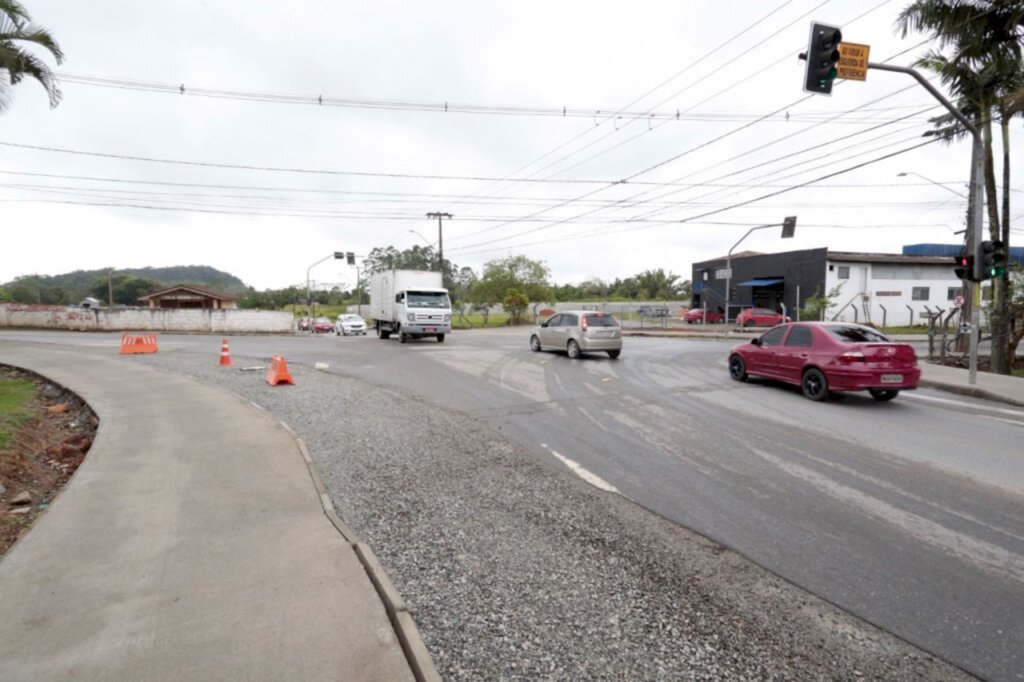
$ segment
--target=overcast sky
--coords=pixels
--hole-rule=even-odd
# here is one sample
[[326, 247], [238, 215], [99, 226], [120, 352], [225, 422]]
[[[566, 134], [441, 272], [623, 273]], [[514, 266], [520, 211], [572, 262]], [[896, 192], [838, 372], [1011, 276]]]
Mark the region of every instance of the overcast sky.
[[[919, 34], [900, 39], [892, 25], [905, 0], [734, 0], [642, 1], [374, 2], [179, 0], [159, 4], [106, 0], [24, 0], [35, 21], [50, 30], [68, 56], [59, 73], [65, 98], [54, 111], [34, 81], [17, 86], [12, 107], [0, 117], [0, 281], [31, 274], [55, 275], [77, 269], [207, 265], [232, 273], [259, 290], [305, 283], [309, 266], [337, 250], [367, 254], [374, 247], [437, 243], [438, 225], [426, 212], [451, 212], [443, 226], [445, 258], [479, 272], [486, 261], [517, 253], [546, 262], [556, 283], [623, 277], [658, 267], [689, 278], [692, 263], [725, 254], [750, 227], [799, 216], [795, 239], [782, 241], [776, 228], [755, 231], [736, 249], [769, 252], [820, 247], [849, 251], [898, 252], [904, 243], [959, 243], [966, 207], [969, 143], [924, 146], [874, 163], [874, 159], [918, 145], [938, 104], [908, 76], [872, 70], [866, 82], [839, 82], [830, 98], [802, 93], [803, 63], [798, 60], [813, 19], [840, 25], [846, 41], [870, 44], [872, 61], [908, 65], [930, 47]], [[331, 259], [311, 269], [317, 286], [354, 286], [355, 270]], [[1024, 145], [1021, 126], [1014, 124], [1012, 144]], [[863, 168], [817, 180], [860, 164]]]

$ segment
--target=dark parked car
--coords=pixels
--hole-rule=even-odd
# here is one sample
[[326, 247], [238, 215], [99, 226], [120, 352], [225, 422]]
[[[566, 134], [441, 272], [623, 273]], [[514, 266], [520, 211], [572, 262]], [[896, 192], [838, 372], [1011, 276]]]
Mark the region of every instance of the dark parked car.
[[783, 323], [748, 343], [736, 346], [729, 352], [729, 374], [736, 381], [746, 381], [750, 375], [782, 381], [799, 386], [807, 398], [817, 401], [825, 400], [831, 392], [867, 390], [875, 400], [890, 401], [902, 390], [916, 389], [921, 374], [915, 351], [909, 344], [895, 342], [872, 328], [855, 324], [827, 322]]
[[736, 318], [736, 324], [741, 327], [764, 326], [772, 326], [790, 321], [790, 319], [780, 313], [768, 309], [755, 307], [742, 310]]
[[689, 324], [714, 323], [719, 323], [723, 321], [724, 317], [721, 312], [699, 309], [693, 309], [686, 313], [684, 317], [684, 321]]

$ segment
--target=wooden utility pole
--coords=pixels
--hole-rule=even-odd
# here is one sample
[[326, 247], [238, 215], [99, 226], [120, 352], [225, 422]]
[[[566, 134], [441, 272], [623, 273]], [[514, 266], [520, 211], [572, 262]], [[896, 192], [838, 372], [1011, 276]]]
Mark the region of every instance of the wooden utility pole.
[[438, 238], [438, 255], [439, 269], [442, 273], [443, 277], [445, 272], [443, 257], [443, 246], [442, 223], [442, 219], [445, 218], [452, 219], [453, 217], [452, 213], [442, 212], [428, 212], [425, 217], [432, 218], [437, 218], [438, 222], [439, 237]]

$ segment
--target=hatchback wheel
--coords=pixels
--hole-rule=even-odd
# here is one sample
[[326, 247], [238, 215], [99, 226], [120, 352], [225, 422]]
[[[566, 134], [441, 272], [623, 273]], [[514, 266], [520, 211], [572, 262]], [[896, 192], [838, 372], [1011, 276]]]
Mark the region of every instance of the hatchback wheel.
[[532, 351], [537, 352], [541, 351], [541, 345], [537, 336], [533, 335], [530, 339], [530, 347]]
[[578, 343], [574, 340], [569, 340], [567, 344], [567, 354], [570, 359], [578, 359], [581, 354], [580, 349]]
[[869, 389], [870, 395], [877, 401], [885, 402], [894, 399], [900, 391], [896, 389]]
[[445, 334], [440, 334], [438, 335], [437, 336], [437, 342], [439, 343], [443, 343], [445, 339]]
[[748, 375], [744, 360], [738, 355], [731, 355], [729, 362], [730, 377], [734, 380], [744, 382], [748, 380]]
[[755, 325], [755, 321], [753, 319], [749, 319], [745, 321], [743, 325], [745, 328], [749, 328], [754, 326]]
[[825, 376], [819, 369], [811, 368], [804, 372], [801, 384], [803, 393], [806, 397], [814, 401], [824, 401], [828, 395], [828, 384]]
[[616, 359], [620, 356], [621, 352], [621, 350], [611, 350], [606, 352], [608, 353], [608, 354], [611, 359]]

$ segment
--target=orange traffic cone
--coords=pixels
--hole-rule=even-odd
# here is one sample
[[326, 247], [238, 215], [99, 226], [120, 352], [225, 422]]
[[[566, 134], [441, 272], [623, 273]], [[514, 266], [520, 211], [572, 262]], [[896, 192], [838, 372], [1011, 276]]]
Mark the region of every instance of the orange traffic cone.
[[294, 385], [294, 381], [289, 373], [285, 359], [278, 354], [274, 354], [271, 367], [266, 376], [266, 380], [270, 385], [275, 386], [281, 383], [285, 383]]
[[220, 355], [219, 366], [231, 366], [232, 362], [228, 345], [228, 339], [224, 338], [222, 342], [222, 346]]

